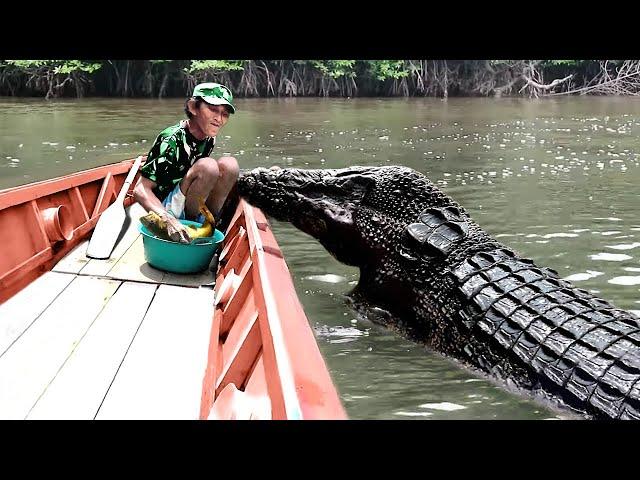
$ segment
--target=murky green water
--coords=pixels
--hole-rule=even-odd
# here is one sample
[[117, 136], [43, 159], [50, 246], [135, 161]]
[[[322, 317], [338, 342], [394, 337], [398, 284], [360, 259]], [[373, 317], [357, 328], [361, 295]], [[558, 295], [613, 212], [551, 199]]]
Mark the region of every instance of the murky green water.
[[[623, 98], [563, 98], [534, 101], [515, 99], [451, 99], [445, 102], [436, 99], [238, 100], [238, 112], [220, 134], [217, 151], [235, 155], [243, 167], [266, 166], [331, 167], [400, 164], [420, 170], [465, 207], [479, 224], [509, 246], [623, 308], [640, 311], [640, 222], [638, 218], [640, 171], [640, 99]], [[350, 418], [357, 419], [525, 419], [561, 418], [558, 414], [458, 367], [454, 362], [403, 339], [357, 315], [346, 306], [343, 296], [357, 282], [358, 270], [338, 263], [316, 242], [289, 225], [273, 221], [273, 229], [284, 252], [299, 295]], [[181, 119], [183, 104], [180, 100], [126, 100], [100, 99], [56, 101], [0, 99], [0, 189], [121, 160], [145, 152], [159, 130]]]

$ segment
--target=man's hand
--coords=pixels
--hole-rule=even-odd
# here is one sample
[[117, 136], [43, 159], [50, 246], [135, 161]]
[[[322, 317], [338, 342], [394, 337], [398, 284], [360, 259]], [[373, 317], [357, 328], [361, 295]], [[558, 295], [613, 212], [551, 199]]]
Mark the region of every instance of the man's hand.
[[168, 213], [164, 213], [161, 217], [163, 221], [165, 221], [167, 225], [167, 232], [170, 238], [174, 241], [182, 243], [191, 243], [191, 238], [185, 225], [184, 225], [177, 219], [172, 215]]

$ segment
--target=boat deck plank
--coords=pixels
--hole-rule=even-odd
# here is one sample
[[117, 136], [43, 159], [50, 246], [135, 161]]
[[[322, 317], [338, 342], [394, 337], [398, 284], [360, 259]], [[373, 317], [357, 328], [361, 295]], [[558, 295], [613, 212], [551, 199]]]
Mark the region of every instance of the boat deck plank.
[[148, 264], [144, 258], [144, 250], [142, 236], [138, 236], [133, 243], [122, 256], [115, 263], [113, 267], [106, 276], [113, 279], [125, 280], [161, 284], [166, 273], [154, 268]]
[[26, 419], [94, 419], [111, 384], [144, 317], [158, 287], [151, 284], [124, 282], [93, 323], [88, 331], [34, 407]]
[[113, 268], [120, 258], [124, 255], [134, 242], [140, 235], [138, 228], [138, 219], [146, 213], [142, 206], [137, 203], [135, 203], [126, 209], [125, 231], [115, 246], [109, 259], [91, 259], [85, 264], [80, 273], [85, 275], [106, 276]]
[[147, 314], [134, 339], [115, 379], [95, 419], [197, 419], [199, 415], [202, 386], [207, 363], [210, 332], [213, 318], [213, 291], [205, 288], [196, 289], [162, 284], [158, 289]]
[[26, 287], [4, 303], [0, 305], [0, 357], [16, 341], [68, 285], [74, 279], [75, 275], [53, 272], [47, 272]]
[[89, 241], [88, 240], [84, 240], [75, 247], [58, 262], [51, 270], [54, 272], [78, 274], [83, 269], [90, 259], [85, 256]]
[[207, 269], [206, 271], [200, 273], [190, 274], [177, 274], [166, 271], [163, 281], [164, 284], [184, 286], [187, 287], [213, 287], [215, 282], [215, 275]]
[[81, 276], [76, 278], [66, 287], [37, 319], [11, 346], [0, 359], [0, 419], [24, 419], [67, 360], [100, 312], [122, 282], [112, 280]]

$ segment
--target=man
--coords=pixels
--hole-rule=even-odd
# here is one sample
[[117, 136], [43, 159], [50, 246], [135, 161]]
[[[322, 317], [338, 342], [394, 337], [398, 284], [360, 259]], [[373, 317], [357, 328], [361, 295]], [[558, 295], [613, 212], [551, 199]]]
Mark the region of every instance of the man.
[[190, 239], [186, 228], [178, 219], [186, 219], [204, 222], [204, 218], [199, 212], [199, 197], [204, 198], [208, 208], [217, 218], [229, 193], [237, 181], [239, 170], [235, 157], [223, 156], [216, 160], [211, 155], [218, 132], [227, 123], [230, 114], [236, 113], [231, 92], [226, 86], [215, 83], [204, 83], [196, 86], [191, 97], [186, 101], [185, 112], [188, 118], [162, 131], [155, 140], [144, 165], [140, 168], [141, 175], [134, 189], [134, 198], [144, 209], [157, 213], [167, 224], [169, 236], [179, 242], [189, 243]]

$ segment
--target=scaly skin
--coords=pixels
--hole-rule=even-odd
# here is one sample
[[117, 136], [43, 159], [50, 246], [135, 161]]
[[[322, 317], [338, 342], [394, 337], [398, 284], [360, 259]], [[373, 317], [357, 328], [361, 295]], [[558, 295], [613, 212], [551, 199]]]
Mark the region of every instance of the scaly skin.
[[393, 167], [355, 167], [335, 170], [259, 169], [241, 173], [238, 185], [240, 195], [272, 217], [292, 224], [317, 239], [338, 261], [361, 268], [358, 292], [370, 302], [391, 311], [400, 321], [395, 327], [407, 336], [521, 388], [539, 393], [589, 417], [627, 419], [640, 419], [640, 318], [560, 279], [555, 271], [537, 266], [494, 239], [477, 225], [462, 208], [421, 174], [409, 168]]

